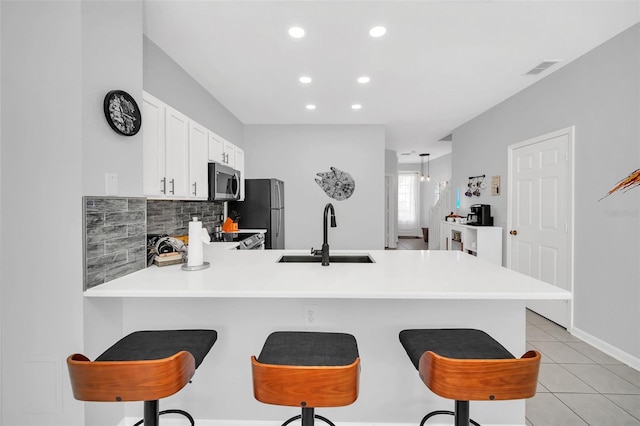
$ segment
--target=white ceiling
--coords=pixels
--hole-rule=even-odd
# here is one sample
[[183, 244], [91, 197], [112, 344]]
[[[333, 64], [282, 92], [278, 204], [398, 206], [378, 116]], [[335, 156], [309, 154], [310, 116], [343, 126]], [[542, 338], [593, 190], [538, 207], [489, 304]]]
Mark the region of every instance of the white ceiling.
[[[386, 129], [387, 148], [398, 152], [400, 162], [419, 162], [418, 153], [429, 152], [432, 159], [450, 152], [452, 142], [439, 141], [458, 126], [548, 75], [634, 24], [640, 21], [639, 1], [353, 1], [175, 1], [145, 0], [144, 33], [245, 124], [384, 124]], [[524, 74], [546, 59], [562, 59], [560, 63], [536, 77]], [[381, 38], [373, 40], [367, 31], [375, 25], [385, 25], [388, 33]], [[304, 39], [292, 39], [286, 32], [294, 24], [307, 30]], [[314, 81], [306, 87], [297, 81], [301, 75], [310, 75]], [[370, 75], [371, 82], [364, 86], [355, 82], [359, 75]], [[304, 108], [309, 102], [318, 106], [313, 112]], [[359, 111], [350, 109], [355, 102], [363, 105]]]

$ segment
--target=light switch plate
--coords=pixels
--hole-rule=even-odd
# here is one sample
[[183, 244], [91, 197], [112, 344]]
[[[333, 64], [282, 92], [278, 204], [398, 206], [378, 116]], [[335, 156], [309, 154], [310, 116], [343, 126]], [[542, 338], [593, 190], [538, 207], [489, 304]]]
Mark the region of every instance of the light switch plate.
[[106, 173], [105, 176], [105, 191], [107, 196], [117, 196], [118, 194], [118, 174]]

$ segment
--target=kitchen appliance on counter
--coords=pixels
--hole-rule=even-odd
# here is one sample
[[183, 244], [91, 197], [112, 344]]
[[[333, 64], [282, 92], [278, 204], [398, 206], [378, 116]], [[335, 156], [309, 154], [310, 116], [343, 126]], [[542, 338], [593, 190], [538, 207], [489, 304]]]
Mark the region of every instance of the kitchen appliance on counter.
[[273, 178], [271, 179], [246, 179], [244, 201], [235, 201], [229, 204], [228, 209], [236, 212], [241, 218], [241, 228], [263, 229], [267, 230], [265, 237], [265, 249], [284, 249], [284, 182]]
[[238, 200], [240, 197], [240, 181], [241, 175], [239, 171], [218, 163], [208, 163], [208, 181], [209, 185], [208, 192], [208, 197], [209, 201], [223, 201]]
[[475, 204], [470, 206], [471, 213], [467, 216], [467, 224], [475, 226], [493, 226], [493, 218], [490, 211], [490, 205], [484, 204]]
[[256, 250], [263, 249], [265, 240], [265, 234], [259, 233], [251, 236], [240, 241], [239, 240], [238, 250]]

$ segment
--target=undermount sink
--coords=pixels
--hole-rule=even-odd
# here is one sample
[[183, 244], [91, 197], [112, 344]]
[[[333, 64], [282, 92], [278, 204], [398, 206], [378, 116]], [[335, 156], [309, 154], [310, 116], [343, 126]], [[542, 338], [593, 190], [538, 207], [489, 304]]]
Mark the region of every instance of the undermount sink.
[[[360, 254], [358, 255], [330, 255], [329, 259], [330, 263], [376, 263], [371, 256], [367, 254]], [[322, 259], [321, 256], [308, 255], [304, 255], [282, 255], [277, 261], [277, 263], [321, 263]]]

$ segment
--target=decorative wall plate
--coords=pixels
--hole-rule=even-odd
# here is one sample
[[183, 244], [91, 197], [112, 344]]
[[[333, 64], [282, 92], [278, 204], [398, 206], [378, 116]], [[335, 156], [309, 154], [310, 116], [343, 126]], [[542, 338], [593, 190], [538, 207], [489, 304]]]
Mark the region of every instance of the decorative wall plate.
[[321, 172], [317, 173], [318, 178], [315, 179], [316, 183], [320, 186], [329, 197], [340, 201], [349, 198], [353, 193], [355, 189], [355, 182], [351, 175], [334, 167], [330, 167], [331, 172]]
[[103, 107], [105, 116], [111, 128], [118, 133], [127, 136], [133, 136], [139, 132], [141, 125], [141, 113], [139, 108], [133, 97], [126, 92], [119, 90], [114, 90], [107, 93], [104, 99]]

